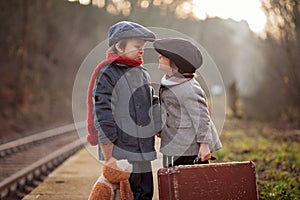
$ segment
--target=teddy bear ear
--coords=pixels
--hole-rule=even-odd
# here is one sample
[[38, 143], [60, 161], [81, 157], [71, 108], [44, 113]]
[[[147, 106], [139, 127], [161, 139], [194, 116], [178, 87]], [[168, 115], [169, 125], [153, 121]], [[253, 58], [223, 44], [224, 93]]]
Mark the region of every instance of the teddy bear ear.
[[124, 159], [120, 160], [117, 160], [116, 165], [117, 163], [117, 167], [124, 171], [130, 172], [131, 174], [132, 170], [132, 164], [129, 163], [128, 160]]

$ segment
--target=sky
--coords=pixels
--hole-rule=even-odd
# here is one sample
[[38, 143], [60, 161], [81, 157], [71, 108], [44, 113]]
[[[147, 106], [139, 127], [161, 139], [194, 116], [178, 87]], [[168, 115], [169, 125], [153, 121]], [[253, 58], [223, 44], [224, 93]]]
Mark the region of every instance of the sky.
[[201, 19], [205, 19], [206, 16], [213, 17], [219, 17], [225, 19], [230, 18], [237, 21], [245, 20], [248, 22], [250, 29], [254, 32], [258, 33], [262, 33], [266, 22], [266, 16], [261, 8], [261, 4], [260, 0], [193, 0], [194, 8], [193, 12], [195, 16]]

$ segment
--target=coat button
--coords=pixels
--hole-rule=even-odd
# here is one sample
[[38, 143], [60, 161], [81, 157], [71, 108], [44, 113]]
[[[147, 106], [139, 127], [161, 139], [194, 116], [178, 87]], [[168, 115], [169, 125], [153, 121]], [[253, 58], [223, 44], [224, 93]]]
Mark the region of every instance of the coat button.
[[166, 126], [167, 128], [171, 128], [170, 127], [167, 123]]

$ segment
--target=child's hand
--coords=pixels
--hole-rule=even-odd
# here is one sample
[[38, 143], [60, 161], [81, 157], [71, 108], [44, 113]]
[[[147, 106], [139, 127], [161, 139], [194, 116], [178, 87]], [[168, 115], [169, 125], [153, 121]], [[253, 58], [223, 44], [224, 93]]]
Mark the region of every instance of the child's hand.
[[105, 166], [110, 167], [108, 168], [112, 168], [118, 170], [119, 170], [117, 165], [116, 162], [117, 164], [117, 159], [113, 157], [110, 157], [108, 161], [107, 159], [105, 162]]
[[112, 157], [110, 157], [109, 160], [105, 161], [106, 166], [107, 165], [110, 165], [116, 162], [118, 160], [116, 158]]
[[110, 159], [111, 157], [112, 159], [112, 153], [114, 144], [112, 143], [101, 143], [100, 145], [101, 151], [103, 155], [105, 163], [106, 161], [107, 163]]
[[211, 156], [210, 150], [209, 148], [209, 144], [205, 143], [201, 144], [200, 143], [200, 148], [198, 153], [198, 157], [202, 159], [201, 160], [202, 162], [208, 160], [210, 160]]

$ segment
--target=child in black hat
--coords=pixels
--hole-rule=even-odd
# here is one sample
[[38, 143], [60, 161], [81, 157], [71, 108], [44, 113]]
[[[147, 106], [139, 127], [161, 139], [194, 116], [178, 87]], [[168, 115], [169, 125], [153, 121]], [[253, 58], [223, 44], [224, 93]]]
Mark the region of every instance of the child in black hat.
[[[143, 60], [144, 46], [147, 41], [154, 41], [156, 35], [151, 31], [142, 25], [132, 22], [126, 21], [122, 21], [110, 27], [108, 36], [109, 44], [109, 49], [107, 52], [107, 58], [98, 65], [94, 71], [89, 85], [87, 102], [88, 104], [88, 133], [87, 140], [91, 145], [95, 145], [99, 144], [99, 157], [109, 163], [116, 159], [127, 159], [133, 166], [133, 172], [130, 177], [129, 181], [133, 193], [134, 199], [152, 199], [153, 193], [153, 182], [151, 162], [156, 158], [156, 154], [154, 146], [155, 125], [153, 121], [153, 105], [158, 103], [158, 99], [153, 96], [153, 92], [150, 86], [149, 74], [143, 66]], [[149, 112], [149, 116], [144, 114]]]
[[210, 117], [205, 93], [194, 77], [196, 70], [203, 64], [203, 58], [199, 48], [189, 41], [181, 38], [166, 38], [164, 39], [156, 40], [153, 45], [155, 49], [159, 54], [159, 69], [165, 73], [164, 77], [162, 78], [160, 90], [159, 94], [161, 103], [163, 123], [164, 125], [160, 134], [161, 140], [161, 145], [160, 150], [163, 154], [163, 166], [166, 167], [176, 165], [186, 165], [196, 163], [207, 163], [212, 158], [210, 153], [221, 148], [221, 144], [215, 127]]

